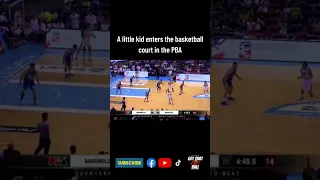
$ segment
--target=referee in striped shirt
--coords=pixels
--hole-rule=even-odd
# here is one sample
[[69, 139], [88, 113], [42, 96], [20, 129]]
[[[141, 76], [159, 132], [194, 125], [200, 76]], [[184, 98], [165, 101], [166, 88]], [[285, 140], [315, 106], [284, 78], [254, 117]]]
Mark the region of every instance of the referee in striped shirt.
[[35, 155], [39, 154], [42, 149], [44, 149], [44, 154], [48, 154], [49, 152], [50, 147], [51, 143], [50, 135], [49, 130], [49, 125], [47, 121], [48, 119], [48, 113], [44, 112], [46, 113], [42, 113], [42, 121], [39, 122], [37, 126], [39, 133], [39, 144], [37, 148], [34, 153]]

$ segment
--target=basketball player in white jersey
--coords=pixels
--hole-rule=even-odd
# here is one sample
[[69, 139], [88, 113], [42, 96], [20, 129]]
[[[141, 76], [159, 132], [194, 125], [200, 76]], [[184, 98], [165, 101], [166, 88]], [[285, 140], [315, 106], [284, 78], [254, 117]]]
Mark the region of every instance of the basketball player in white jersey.
[[171, 88], [172, 92], [174, 92], [173, 83], [171, 80], [168, 82], [168, 89], [170, 90]]
[[86, 26], [88, 27], [83, 31], [82, 37], [82, 41], [79, 47], [76, 58], [78, 57], [79, 53], [81, 50], [82, 49], [88, 48], [89, 56], [90, 60], [91, 58], [92, 51], [91, 46], [91, 37], [96, 38], [96, 37], [92, 32], [90, 28], [90, 26]]
[[300, 70], [300, 76], [296, 78], [301, 79], [303, 79], [302, 85], [300, 90], [301, 96], [299, 100], [304, 100], [304, 92], [307, 91], [311, 99], [312, 98], [313, 98], [312, 83], [313, 73], [310, 67], [308, 67], [308, 63], [305, 61], [304, 61]]
[[208, 89], [208, 85], [206, 81], [204, 83], [204, 87], [203, 85], [204, 89], [204, 93], [209, 93]]
[[137, 82], [139, 82], [139, 72], [138, 67], [135, 72], [135, 77]]
[[187, 85], [188, 84], [189, 76], [189, 74], [186, 74], [185, 77], [184, 82], [185, 80]]
[[168, 96], [169, 104], [173, 104], [172, 105], [174, 104], [173, 101], [172, 95], [169, 89], [166, 90]]

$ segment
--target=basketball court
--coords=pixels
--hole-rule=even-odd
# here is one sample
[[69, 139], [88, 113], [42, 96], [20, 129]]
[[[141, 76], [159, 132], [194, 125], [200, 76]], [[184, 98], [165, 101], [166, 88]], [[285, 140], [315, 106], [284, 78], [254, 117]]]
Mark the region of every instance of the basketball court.
[[[301, 80], [296, 79], [300, 75], [300, 71], [301, 64], [295, 63], [273, 63], [257, 62], [239, 61], [238, 70], [238, 74], [242, 77], [242, 81], [234, 79], [234, 96], [237, 102], [230, 102], [228, 107], [224, 107], [219, 104], [224, 92], [222, 81], [224, 75], [228, 68], [232, 67], [232, 61], [220, 60], [211, 62], [212, 95], [211, 104], [212, 113], [211, 126], [211, 151], [220, 154], [290, 154], [294, 155], [301, 154], [318, 154], [320, 151], [320, 142], [317, 140], [320, 135], [320, 101], [315, 101], [312, 103], [308, 100], [308, 94], [304, 95], [307, 99], [302, 102], [296, 102], [300, 95]], [[315, 96], [319, 98], [320, 80], [320, 65], [310, 64], [314, 74], [313, 83], [313, 88]]]
[[[110, 80], [111, 84], [110, 93], [110, 106], [120, 110], [122, 106], [121, 105], [122, 98], [125, 97], [127, 102], [127, 110], [131, 110], [133, 108], [136, 110], [148, 110], [155, 109], [172, 110], [193, 110], [210, 111], [210, 94], [203, 92], [203, 83], [205, 82], [187, 81], [185, 82], [184, 93], [181, 95], [179, 95], [179, 87], [182, 81], [177, 81], [173, 86], [175, 92], [172, 92], [172, 96], [174, 103], [173, 105], [169, 103], [166, 91], [168, 87], [169, 77], [160, 77], [163, 81], [163, 85], [161, 85], [161, 92], [157, 92], [156, 84], [159, 80], [156, 79], [156, 77], [150, 76], [147, 78], [140, 78], [139, 81], [134, 80], [133, 86], [130, 86], [129, 79], [128, 77], [121, 76], [117, 76]], [[120, 93], [116, 94], [116, 86], [120, 80], [123, 86], [121, 96]], [[149, 98], [149, 102], [144, 102], [145, 94], [151, 87], [151, 92]], [[210, 93], [210, 87], [209, 90]]]
[[[67, 78], [64, 77], [64, 68], [62, 64], [62, 58], [65, 50], [44, 50], [39, 46], [36, 51], [32, 51], [33, 48], [23, 47], [22, 55], [18, 58], [16, 62], [12, 62], [6, 69], [8, 77], [1, 77], [7, 81], [4, 81], [0, 90], [1, 94], [0, 103], [0, 111], [2, 115], [1, 122], [0, 142], [1, 149], [4, 149], [8, 142], [14, 142], [18, 150], [25, 154], [33, 153], [38, 143], [38, 134], [32, 130], [41, 119], [41, 112], [49, 112], [49, 119], [52, 143], [50, 153], [69, 153], [69, 145], [76, 145], [78, 149], [78, 154], [95, 154], [101, 151], [105, 151], [109, 152], [109, 130], [108, 126], [109, 120], [109, 70], [109, 56], [107, 52], [93, 52], [92, 61], [87, 57], [81, 56], [74, 64], [73, 73], [75, 77]], [[24, 69], [28, 67], [31, 62], [35, 62], [41, 84], [36, 86], [38, 97], [38, 106], [33, 106], [32, 93], [28, 90], [26, 94], [23, 106], [19, 106], [19, 99], [22, 86], [19, 86], [19, 78]], [[10, 56], [15, 57], [11, 51], [3, 56]], [[5, 130], [2, 126], [13, 127], [15, 128]]]

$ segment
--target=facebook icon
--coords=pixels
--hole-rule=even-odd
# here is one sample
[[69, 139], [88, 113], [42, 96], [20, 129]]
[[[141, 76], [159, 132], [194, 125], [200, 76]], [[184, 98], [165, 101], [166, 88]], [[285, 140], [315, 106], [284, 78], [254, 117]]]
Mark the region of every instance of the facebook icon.
[[156, 160], [152, 158], [149, 158], [147, 161], [147, 166], [150, 168], [154, 168], [156, 165]]

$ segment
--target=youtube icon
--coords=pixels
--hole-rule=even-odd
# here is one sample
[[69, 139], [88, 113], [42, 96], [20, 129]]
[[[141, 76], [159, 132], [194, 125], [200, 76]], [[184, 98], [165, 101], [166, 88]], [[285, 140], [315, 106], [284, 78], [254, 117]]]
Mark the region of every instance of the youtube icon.
[[171, 168], [172, 164], [172, 162], [171, 158], [159, 158], [158, 161], [158, 167], [161, 168]]

